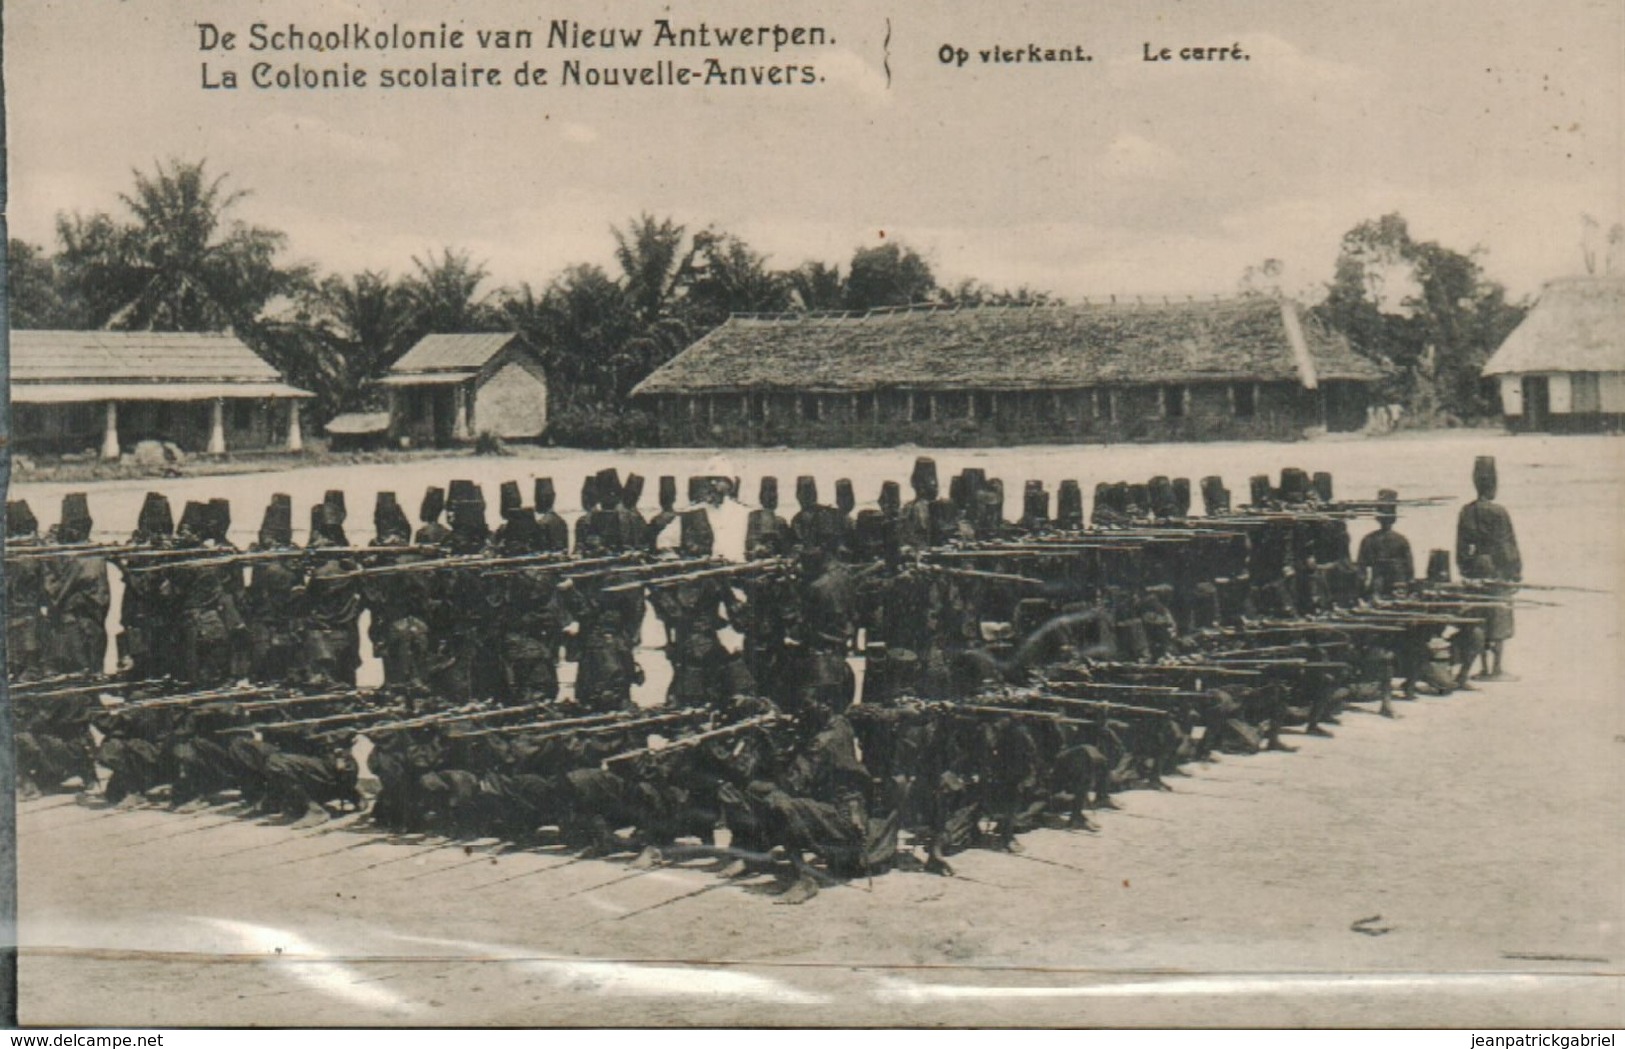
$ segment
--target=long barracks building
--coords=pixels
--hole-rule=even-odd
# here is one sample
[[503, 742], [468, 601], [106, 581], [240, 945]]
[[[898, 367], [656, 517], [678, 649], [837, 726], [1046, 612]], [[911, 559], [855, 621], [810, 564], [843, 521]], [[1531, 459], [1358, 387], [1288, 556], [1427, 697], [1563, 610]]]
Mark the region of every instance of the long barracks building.
[[1044, 442], [1289, 438], [1317, 428], [1354, 431], [1365, 423], [1369, 389], [1381, 371], [1290, 301], [1257, 296], [1213, 301], [883, 310], [863, 314], [734, 316], [648, 377], [632, 394], [656, 415], [663, 445], [888, 445], [903, 442], [944, 445]]

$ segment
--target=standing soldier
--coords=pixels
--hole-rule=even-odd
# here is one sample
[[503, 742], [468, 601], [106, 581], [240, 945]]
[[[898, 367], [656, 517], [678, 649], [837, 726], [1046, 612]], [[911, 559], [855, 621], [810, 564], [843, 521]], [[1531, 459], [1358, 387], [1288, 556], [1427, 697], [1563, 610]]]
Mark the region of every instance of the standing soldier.
[[[7, 671], [12, 680], [28, 680], [44, 676], [45, 669], [41, 651], [44, 602], [44, 569], [41, 561], [9, 559], [5, 569], [7, 600]], [[6, 549], [21, 552], [39, 544], [38, 521], [25, 500], [8, 501], [6, 511]]]
[[1410, 543], [1406, 537], [1393, 529], [1397, 519], [1397, 491], [1383, 488], [1378, 494], [1379, 511], [1377, 516], [1378, 530], [1365, 536], [1359, 547], [1358, 564], [1362, 579], [1362, 590], [1370, 596], [1390, 597], [1396, 589], [1410, 586], [1415, 578], [1415, 565]]
[[603, 552], [603, 545], [595, 530], [594, 515], [600, 504], [597, 475], [589, 474], [583, 480], [581, 492], [581, 513], [575, 522], [574, 541], [574, 550], [579, 557], [593, 556]]
[[[231, 671], [229, 635], [223, 572], [213, 567], [193, 567], [182, 561], [162, 571], [162, 593], [176, 601], [180, 620], [181, 656], [179, 670], [181, 679], [195, 686], [205, 687], [219, 685], [227, 680]], [[212, 551], [215, 530], [210, 521], [211, 509], [208, 503], [188, 501], [183, 509], [177, 533], [176, 548], [194, 550], [207, 557]]]
[[[364, 577], [361, 591], [370, 613], [369, 637], [375, 654], [382, 659], [385, 686], [412, 694], [422, 690], [428, 665], [429, 635], [427, 620], [431, 595], [427, 571], [393, 571]], [[392, 491], [377, 494], [374, 514], [375, 538], [371, 546], [382, 549], [407, 545], [411, 533], [410, 523]], [[424, 555], [406, 554], [383, 562], [382, 566], [402, 566], [425, 561]]]
[[556, 492], [551, 476], [534, 479], [534, 498], [536, 519], [541, 532], [539, 548], [543, 552], [567, 553], [570, 546], [569, 528], [561, 516], [555, 512]]
[[782, 555], [785, 551], [791, 527], [777, 512], [779, 502], [777, 480], [775, 476], [768, 475], [761, 478], [759, 492], [759, 508], [750, 512], [747, 522], [745, 555], [747, 559], [754, 560]]
[[445, 506], [445, 490], [438, 486], [431, 486], [426, 489], [420, 508], [420, 526], [413, 541], [419, 545], [439, 546], [447, 543], [451, 535], [450, 529], [440, 521]]
[[649, 522], [645, 530], [644, 546], [652, 553], [661, 548], [662, 534], [679, 518], [675, 506], [677, 491], [677, 479], [671, 475], [661, 475], [658, 484], [658, 499], [659, 511]]
[[838, 532], [838, 556], [845, 561], [852, 557], [854, 521], [852, 516], [856, 506], [855, 492], [851, 479], [841, 478], [835, 482], [835, 504], [832, 519]]
[[[250, 638], [252, 677], [261, 682], [282, 683], [301, 680], [302, 639], [300, 635], [298, 595], [302, 580], [301, 568], [292, 557], [256, 560], [251, 566], [245, 606]], [[293, 551], [291, 497], [277, 492], [266, 507], [257, 541], [251, 549], [258, 551]]]
[[[1495, 499], [1498, 487], [1495, 459], [1490, 456], [1479, 456], [1475, 461], [1473, 479], [1478, 499], [1462, 508], [1458, 518], [1456, 555], [1458, 567], [1464, 579], [1512, 582], [1520, 582], [1522, 571], [1521, 558], [1510, 515]], [[1504, 642], [1515, 634], [1512, 610], [1509, 605], [1496, 605], [1486, 625], [1486, 648], [1483, 658], [1486, 664], [1493, 658], [1493, 665], [1486, 667], [1479, 677], [1486, 680], [1508, 680], [1502, 668]]]
[[796, 498], [799, 508], [798, 512], [790, 519], [790, 527], [793, 545], [806, 546], [820, 524], [819, 518], [828, 509], [818, 503], [817, 480], [808, 474], [797, 477], [796, 486]]
[[[734, 656], [723, 645], [719, 635], [723, 626], [743, 625], [739, 602], [730, 583], [723, 579], [712, 577], [679, 582], [653, 588], [650, 599], [668, 632], [666, 652], [673, 671], [666, 702], [676, 705], [698, 704], [719, 706], [734, 694]], [[702, 558], [712, 553], [713, 537], [703, 510], [690, 510], [682, 516], [680, 553], [685, 557]]]
[[[237, 679], [246, 678], [250, 670], [251, 647], [243, 611], [245, 600], [243, 572], [241, 563], [228, 563], [211, 569], [220, 577], [220, 612], [228, 637], [229, 655], [227, 661], [230, 676]], [[209, 529], [208, 538], [217, 554], [228, 555], [239, 552], [229, 537], [231, 519], [229, 499], [218, 498], [208, 501], [205, 519]]]
[[[131, 572], [125, 564], [119, 563], [125, 583], [120, 612], [121, 633], [116, 637], [120, 668], [128, 668], [134, 680], [144, 680], [159, 677], [165, 672], [157, 639], [164, 636], [164, 605], [156, 572]], [[140, 549], [161, 550], [172, 545], [174, 525], [169, 503], [163, 494], [149, 491], [144, 500], [130, 545]]]
[[305, 577], [302, 597], [307, 668], [311, 679], [316, 682], [354, 685], [360, 661], [358, 620], [362, 609], [361, 593], [357, 578], [358, 564], [343, 555], [323, 554], [323, 550], [347, 547], [342, 529], [342, 512], [330, 501], [312, 507], [312, 526], [307, 548], [311, 553], [312, 563]]
[[[107, 617], [111, 601], [106, 559], [99, 555], [76, 556], [71, 551], [45, 560], [43, 586], [47, 616], [46, 640], [54, 649], [53, 670], [58, 673], [101, 674], [104, 666], [107, 642]], [[72, 492], [64, 497], [56, 541], [67, 547], [89, 544], [92, 523], [85, 494]]]
[[940, 499], [937, 469], [934, 460], [928, 457], [917, 457], [910, 479], [915, 498], [900, 509], [899, 545], [921, 551], [943, 541], [938, 529], [943, 513], [938, 504], [952, 505]]

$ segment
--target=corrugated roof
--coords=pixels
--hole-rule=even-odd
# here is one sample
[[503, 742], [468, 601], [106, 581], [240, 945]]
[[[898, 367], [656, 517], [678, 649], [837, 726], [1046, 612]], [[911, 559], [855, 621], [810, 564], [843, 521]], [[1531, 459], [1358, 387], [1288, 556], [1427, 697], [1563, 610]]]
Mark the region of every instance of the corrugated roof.
[[470, 381], [472, 376], [472, 371], [460, 370], [445, 372], [430, 372], [390, 373], [378, 380], [378, 384], [384, 386], [426, 386], [453, 385]]
[[1547, 283], [1535, 306], [1486, 363], [1483, 372], [1486, 376], [1512, 373], [1625, 371], [1625, 276], [1567, 277]]
[[[1150, 305], [1113, 303], [1058, 307], [987, 307], [953, 310], [876, 311], [859, 317], [810, 315], [766, 319], [733, 317], [644, 380], [633, 392], [638, 395], [757, 389], [846, 391], [887, 387], [922, 389], [1023, 389], [1210, 380], [1296, 381], [1313, 387], [1317, 380], [1376, 380], [1380, 369], [1351, 350], [1346, 340], [1323, 329], [1294, 304], [1262, 296], [1216, 301]], [[1296, 328], [1301, 328], [1303, 343], [1295, 348]]]
[[200, 383], [189, 382], [60, 383], [14, 382], [10, 389], [12, 403], [51, 404], [108, 401], [199, 401], [219, 398], [282, 399], [312, 398], [311, 393], [277, 382]]
[[193, 333], [17, 330], [10, 333], [10, 373], [13, 382], [126, 382], [185, 383], [278, 382], [281, 378], [274, 368], [235, 336], [216, 333]]
[[517, 333], [473, 333], [469, 334], [431, 334], [424, 337], [403, 355], [390, 369], [390, 373], [460, 370], [474, 371], [483, 367], [517, 337]]

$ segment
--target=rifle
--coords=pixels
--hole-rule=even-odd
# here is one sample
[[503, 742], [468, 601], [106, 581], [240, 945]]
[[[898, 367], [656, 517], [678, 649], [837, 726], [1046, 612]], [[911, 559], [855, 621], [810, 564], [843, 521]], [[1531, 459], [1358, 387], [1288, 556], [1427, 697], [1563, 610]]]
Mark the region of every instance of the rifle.
[[[1071, 708], [1084, 709], [1110, 714], [1134, 715], [1165, 718], [1171, 716], [1168, 711], [1161, 708], [1059, 695], [1046, 690], [1005, 697], [984, 697], [986, 703], [993, 704], [991, 709], [1007, 709], [997, 704], [996, 699], [1008, 698], [1012, 703], [1024, 700]], [[1207, 693], [1172, 693], [1153, 697], [1174, 699], [1208, 695]]]
[[757, 716], [723, 727], [679, 738], [660, 748], [646, 747], [621, 753], [605, 759], [600, 766], [607, 770], [612, 763], [635, 760], [646, 755], [655, 756], [669, 755], [683, 749], [687, 749], [713, 739], [725, 738], [743, 732], [791, 720], [786, 714], [769, 714]]
[[[547, 719], [519, 724], [499, 726], [455, 733], [460, 738], [464, 738], [517, 731], [568, 729], [611, 726], [619, 728], [640, 720], [636, 717], [629, 717], [629, 711], [617, 711], [607, 713], [560, 719]], [[677, 713], [691, 713], [686, 709]]]
[[562, 736], [581, 736], [639, 730], [665, 724], [701, 719], [709, 716], [711, 712], [703, 708], [687, 708], [683, 710], [627, 720], [623, 719], [595, 725], [581, 725], [566, 727], [558, 720], [507, 726], [499, 726], [468, 733], [453, 733], [455, 738], [524, 732], [529, 733], [532, 740], [550, 739]]
[[1049, 584], [1045, 580], [1016, 574], [977, 570], [953, 568], [928, 564], [921, 564], [914, 567], [920, 570], [951, 576], [957, 578], [977, 579], [1047, 588]]
[[482, 555], [458, 555], [437, 560], [400, 565], [372, 566], [359, 569], [353, 574], [371, 576], [417, 572], [432, 572], [471, 569], [486, 571], [497, 569], [508, 571], [530, 571], [548, 569], [566, 570], [586, 565], [619, 562], [642, 555], [637, 553], [627, 553], [587, 559], [574, 558], [562, 553], [544, 553], [497, 557]]
[[430, 715], [372, 727], [367, 730], [368, 736], [383, 735], [401, 731], [407, 731], [426, 726], [488, 719], [529, 712], [548, 707], [548, 703], [536, 703], [525, 705], [452, 714]]
[[[599, 566], [612, 566], [646, 557], [640, 550], [618, 554], [586, 558], [558, 557], [553, 560], [534, 564], [515, 564], [498, 567], [485, 574], [494, 575], [519, 574], [544, 571], [573, 572]], [[623, 571], [652, 566], [639, 563], [624, 566]], [[604, 570], [613, 571], [618, 569], [610, 568]], [[553, 555], [542, 555], [547, 558]]]
[[603, 588], [605, 594], [630, 592], [643, 588], [663, 588], [701, 579], [756, 573], [782, 569], [786, 563], [783, 559], [774, 558], [739, 564], [732, 564], [721, 567], [693, 571], [671, 576], [664, 576], [648, 581], [633, 581]]
[[153, 686], [166, 683], [168, 679], [163, 678], [132, 682], [120, 682], [112, 679], [99, 684], [74, 687], [41, 692], [13, 693], [10, 698], [15, 701], [53, 699]]
[[405, 712], [403, 708], [396, 707], [352, 712], [298, 720], [269, 722], [242, 726], [233, 726], [220, 730], [221, 734], [232, 733], [249, 733], [258, 731], [283, 730], [312, 727], [331, 724], [341, 724], [373, 717], [388, 716]]
[[279, 548], [270, 550], [244, 551], [216, 555], [213, 551], [198, 549], [185, 552], [205, 555], [182, 561], [173, 565], [144, 566], [130, 569], [137, 573], [163, 570], [196, 569], [257, 563], [263, 561], [287, 560], [320, 557], [325, 558], [370, 556], [382, 554], [397, 555], [445, 554], [441, 548], [433, 546], [400, 545], [396, 546], [354, 547]]
[[341, 692], [322, 693], [310, 695], [300, 695], [254, 702], [239, 705], [238, 709], [244, 713], [266, 709], [279, 709], [300, 704], [320, 702], [330, 702], [346, 699], [358, 698], [365, 694], [355, 689]]

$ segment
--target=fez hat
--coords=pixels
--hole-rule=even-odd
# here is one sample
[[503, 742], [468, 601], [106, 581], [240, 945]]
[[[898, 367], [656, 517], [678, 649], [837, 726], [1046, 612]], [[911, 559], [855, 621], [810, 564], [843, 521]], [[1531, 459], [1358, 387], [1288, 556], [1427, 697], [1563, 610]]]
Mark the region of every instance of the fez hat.
[[817, 505], [818, 497], [816, 479], [809, 475], [802, 475], [797, 477], [796, 486], [796, 498], [800, 506], [807, 507]]
[[222, 498], [209, 499], [207, 519], [211, 536], [221, 542], [226, 541], [231, 521], [230, 503], [228, 499]]
[[259, 534], [261, 543], [291, 544], [292, 540], [292, 505], [290, 496], [283, 493], [274, 493], [265, 509]]
[[887, 523], [884, 513], [876, 509], [867, 508], [856, 513], [853, 528], [853, 542], [857, 555], [866, 560], [882, 557], [886, 553]]
[[[207, 534], [207, 508], [205, 503], [189, 499], [184, 506], [178, 525], [179, 530], [190, 532], [193, 536], [202, 537]], [[318, 512], [321, 504], [312, 507], [313, 531]]]
[[450, 482], [448, 498], [448, 505], [453, 508], [465, 508], [476, 505], [483, 510], [485, 503], [482, 491], [476, 483], [470, 480], [462, 479], [457, 479]]
[[1398, 494], [1396, 490], [1390, 489], [1382, 489], [1377, 493], [1378, 517], [1394, 518], [1397, 513]]
[[597, 487], [598, 505], [605, 508], [613, 508], [620, 504], [622, 488], [618, 473], [614, 467], [607, 467], [597, 472]]
[[1493, 491], [1497, 485], [1497, 479], [1496, 462], [1494, 456], [1478, 456], [1475, 460], [1473, 471], [1473, 481], [1476, 489], [1482, 492], [1487, 489]]
[[1175, 504], [1172, 484], [1167, 476], [1159, 475], [1149, 480], [1148, 489], [1149, 507], [1157, 518], [1167, 518], [1175, 516]]
[[64, 525], [74, 525], [81, 526], [88, 532], [92, 522], [89, 512], [87, 495], [83, 493], [68, 493], [62, 498], [60, 523]]
[[585, 513], [599, 508], [601, 496], [597, 475], [589, 474], [583, 478], [581, 493], [581, 508]]
[[429, 486], [426, 490], [420, 506], [420, 521], [425, 524], [433, 523], [437, 521], [444, 510], [446, 494], [443, 488], [436, 486]]
[[677, 481], [674, 475], [662, 475], [659, 479], [658, 485], [659, 497], [659, 505], [664, 509], [669, 509], [675, 505], [677, 494]]
[[1271, 491], [1270, 478], [1266, 475], [1254, 475], [1249, 479], [1250, 491], [1250, 505], [1257, 507], [1264, 505], [1270, 501]]
[[832, 554], [838, 551], [843, 533], [839, 514], [832, 507], [819, 507], [812, 513], [809, 526], [804, 534], [805, 545], [813, 546]]
[[522, 495], [517, 481], [509, 480], [501, 482], [499, 489], [499, 515], [505, 518], [522, 508]]
[[987, 483], [986, 473], [983, 468], [973, 467], [967, 467], [962, 472], [966, 489], [966, 496], [970, 505], [974, 505], [978, 495]]
[[13, 500], [7, 502], [7, 536], [21, 536], [33, 534], [38, 531], [38, 521], [26, 500]]
[[1440, 549], [1432, 549], [1429, 554], [1426, 573], [1427, 582], [1448, 583], [1451, 579], [1450, 554], [1448, 550]]
[[1326, 471], [1318, 471], [1313, 474], [1313, 488], [1320, 502], [1331, 503], [1334, 499], [1333, 475]]
[[326, 492], [323, 500], [324, 504], [335, 508], [338, 514], [338, 523], [343, 523], [347, 516], [345, 494], [342, 489], [331, 489]]
[[698, 551], [708, 554], [712, 552], [714, 545], [714, 535], [707, 512], [702, 507], [682, 512], [679, 516], [680, 524], [679, 544], [684, 551]]
[[884, 481], [881, 487], [878, 499], [878, 505], [883, 512], [890, 516], [896, 516], [901, 510], [901, 498], [900, 487], [896, 481]]
[[410, 524], [400, 506], [395, 493], [386, 491], [377, 493], [374, 512], [374, 526], [378, 539], [390, 535], [397, 535], [405, 538], [410, 537]]
[[1282, 468], [1279, 493], [1281, 501], [1291, 505], [1306, 502], [1310, 489], [1310, 477], [1304, 470], [1294, 467]]
[[1084, 515], [1083, 496], [1079, 482], [1074, 479], [1061, 480], [1057, 495], [1057, 521], [1065, 526], [1076, 527], [1083, 523]]
[[774, 510], [778, 507], [778, 488], [777, 477], [770, 475], [765, 475], [760, 479], [759, 490], [759, 504], [763, 509]]
[[1109, 482], [1098, 482], [1094, 492], [1094, 511], [1097, 518], [1102, 512], [1114, 509], [1113, 503], [1114, 497], [1113, 491], [1114, 485]]
[[1030, 479], [1024, 484], [1023, 511], [1025, 517], [1048, 520], [1049, 514], [1049, 496], [1040, 480]]
[[843, 514], [850, 514], [856, 505], [855, 494], [851, 480], [846, 478], [839, 478], [835, 483], [835, 499], [836, 509]]
[[692, 475], [688, 478], [687, 487], [687, 499], [690, 504], [697, 504], [705, 501], [710, 477], [703, 475]]
[[1191, 483], [1189, 477], [1175, 477], [1172, 482], [1175, 515], [1179, 517], [1187, 516], [1192, 504]]
[[994, 519], [1002, 521], [1005, 493], [1003, 481], [999, 478], [988, 478], [984, 484], [982, 490], [983, 500], [989, 507]]
[[64, 542], [77, 542], [88, 540], [91, 531], [92, 521], [89, 513], [87, 497], [84, 493], [69, 493], [63, 497], [58, 528], [59, 539]]
[[1217, 475], [1209, 475], [1200, 481], [1205, 514], [1211, 517], [1220, 515], [1229, 511], [1229, 492], [1224, 488], [1222, 478]]
[[643, 476], [636, 473], [629, 473], [621, 491], [621, 502], [624, 506], [635, 509], [640, 500], [645, 484]]
[[1153, 508], [1149, 484], [1128, 484], [1126, 488], [1127, 492], [1127, 507], [1132, 506], [1144, 511], [1149, 511]]
[[948, 497], [953, 504], [963, 510], [969, 505], [970, 496], [968, 490], [967, 480], [963, 473], [950, 477]]
[[533, 490], [534, 508], [536, 513], [547, 513], [553, 510], [556, 499], [556, 494], [552, 477], [539, 477], [534, 480]]
[[938, 485], [937, 468], [933, 458], [921, 456], [916, 459], [911, 475], [911, 486], [917, 489], [926, 486], [934, 486]]
[[147, 492], [138, 517], [137, 529], [146, 534], [168, 536], [173, 534], [174, 526], [171, 508], [166, 496], [157, 492]]
[[1121, 513], [1127, 513], [1134, 498], [1133, 486], [1122, 480], [1113, 484], [1111, 491], [1112, 508]]

